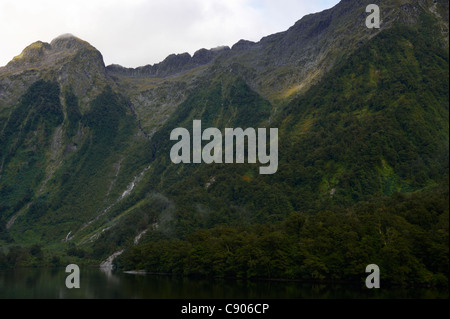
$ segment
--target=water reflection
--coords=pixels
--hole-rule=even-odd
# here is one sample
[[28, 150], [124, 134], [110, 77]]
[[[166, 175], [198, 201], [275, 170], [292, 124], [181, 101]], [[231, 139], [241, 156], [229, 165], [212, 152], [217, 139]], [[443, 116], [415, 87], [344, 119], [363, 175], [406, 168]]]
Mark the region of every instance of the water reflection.
[[106, 298], [110, 299], [114, 298], [127, 299], [135, 298], [142, 299], [193, 299], [197, 298], [206, 299], [248, 299], [271, 299], [275, 298], [286, 299], [346, 299], [377, 298], [426, 299], [449, 298], [448, 290], [444, 289], [414, 288], [392, 288], [368, 289], [362, 286], [340, 285], [310, 284], [295, 282], [273, 281], [246, 281], [222, 279], [209, 280], [157, 275], [147, 275], [117, 272], [110, 269], [80, 268], [80, 289], [68, 289], [65, 285], [65, 280], [68, 275], [64, 268], [52, 269], [24, 268], [12, 270], [0, 271], [0, 298], [54, 299], [59, 298]]

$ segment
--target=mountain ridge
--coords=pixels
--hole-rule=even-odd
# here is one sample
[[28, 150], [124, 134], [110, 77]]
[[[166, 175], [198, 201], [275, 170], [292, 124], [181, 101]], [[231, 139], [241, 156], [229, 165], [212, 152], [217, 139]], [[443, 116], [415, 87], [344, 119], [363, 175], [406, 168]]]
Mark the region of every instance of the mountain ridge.
[[[367, 29], [364, 23], [366, 1], [342, 1], [331, 9], [304, 17], [286, 31], [265, 37], [257, 42], [241, 40], [231, 47], [214, 51], [202, 49], [193, 54], [171, 55], [158, 64], [133, 69], [104, 65], [101, 53], [88, 43], [71, 35], [62, 35], [49, 43], [34, 42], [0, 72], [0, 266], [3, 247], [42, 245], [66, 261], [81, 255], [77, 262], [98, 264], [121, 249], [125, 251], [118, 265], [179, 273], [181, 269], [159, 256], [161, 263], [149, 260], [144, 252], [161, 253], [154, 246], [160, 244], [178, 258], [177, 243], [181, 244], [191, 258], [197, 241], [209, 249], [208, 239], [224, 240], [233, 227], [242, 227], [246, 244], [242, 247], [259, 261], [255, 267], [235, 258], [242, 258], [242, 251], [228, 250], [230, 268], [211, 271], [201, 260], [209, 261], [200, 251], [201, 259], [179, 259], [188, 274], [230, 274], [242, 276], [266, 276], [269, 268], [279, 276], [335, 278], [325, 264], [348, 269], [341, 257], [323, 254], [319, 242], [309, 242], [320, 229], [335, 236], [349, 248], [363, 241], [372, 243], [370, 255], [389, 267], [389, 253], [402, 259], [395, 245], [404, 245], [410, 271], [425, 281], [441, 274], [448, 276], [437, 261], [447, 262], [440, 235], [432, 235], [436, 228], [445, 238], [445, 186], [441, 180], [448, 172], [448, 82], [448, 24], [442, 8], [448, 8], [448, 2], [418, 0], [413, 2], [392, 0], [381, 4], [383, 22], [380, 30]], [[176, 165], [170, 161], [170, 131], [177, 127], [191, 128], [194, 119], [201, 119], [204, 127], [279, 127], [279, 168], [275, 176], [260, 176], [252, 164]], [[422, 226], [420, 213], [401, 209], [429, 193], [437, 195], [419, 209], [429, 221]], [[289, 256], [298, 256], [284, 266], [277, 254], [293, 248]], [[300, 244], [295, 238], [304, 238], [311, 251], [294, 250]], [[371, 231], [377, 223], [377, 211], [383, 212], [379, 231]], [[41, 261], [23, 257], [30, 263], [51, 263], [49, 258]], [[422, 236], [426, 237], [421, 250], [414, 248]], [[393, 204], [398, 203], [398, 213], [385, 207]], [[433, 262], [422, 256], [433, 250]], [[365, 214], [358, 216], [358, 205], [362, 206]], [[413, 235], [405, 237], [393, 235], [404, 232]], [[361, 253], [357, 260], [366, 261], [367, 256]], [[225, 266], [222, 254], [216, 263]], [[348, 271], [354, 277], [356, 268], [352, 266]], [[256, 237], [260, 226], [264, 237]], [[336, 224], [336, 215], [344, 221]], [[269, 254], [263, 258], [257, 251]], [[313, 223], [304, 227], [306, 219]]]

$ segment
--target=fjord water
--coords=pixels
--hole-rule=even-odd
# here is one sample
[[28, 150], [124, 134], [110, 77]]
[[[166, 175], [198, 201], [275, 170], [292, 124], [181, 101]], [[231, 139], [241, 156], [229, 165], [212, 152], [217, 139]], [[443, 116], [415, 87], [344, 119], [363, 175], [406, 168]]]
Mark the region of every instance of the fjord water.
[[0, 299], [60, 299], [84, 298], [91, 299], [115, 298], [126, 299], [219, 299], [223, 298], [230, 299], [354, 299], [378, 298], [395, 299], [426, 299], [445, 298], [449, 297], [448, 289], [444, 289], [409, 287], [382, 287], [378, 289], [368, 289], [363, 285], [312, 284], [289, 281], [245, 281], [226, 279], [214, 279], [210, 280], [168, 276], [164, 275], [136, 274], [125, 273], [117, 271], [108, 271], [95, 268], [80, 268], [80, 288], [68, 289], [65, 285], [67, 274], [64, 268], [21, 268], [0, 271]]

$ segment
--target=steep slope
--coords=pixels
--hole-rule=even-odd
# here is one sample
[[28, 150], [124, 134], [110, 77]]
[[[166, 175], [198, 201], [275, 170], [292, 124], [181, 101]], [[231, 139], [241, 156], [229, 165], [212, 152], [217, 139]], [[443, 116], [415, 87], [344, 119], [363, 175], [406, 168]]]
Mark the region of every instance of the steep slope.
[[[417, 29], [399, 25], [382, 32], [333, 68], [323, 80], [288, 105], [272, 124], [280, 129], [280, 165], [278, 174], [266, 176], [258, 175], [256, 166], [246, 165], [228, 167], [219, 164], [207, 166], [172, 165], [161, 159], [152, 164], [162, 178], [151, 182], [152, 189], [164, 191], [172, 206], [172, 223], [161, 229], [149, 229], [140, 245], [133, 246], [118, 258], [117, 265], [124, 269], [144, 269], [153, 272], [208, 276], [295, 278], [314, 280], [360, 280], [362, 267], [373, 262], [383, 268], [385, 282], [403, 284], [412, 282], [445, 285], [448, 277], [448, 150], [449, 141], [448, 50], [440, 36], [432, 36], [438, 28], [437, 20], [422, 16]], [[208, 109], [194, 107], [206, 98], [215, 115], [224, 113], [214, 105], [226, 106], [219, 94], [206, 96], [201, 94], [181, 105], [168, 128], [179, 124], [187, 128], [186, 119], [199, 118], [208, 119]], [[157, 221], [163, 220], [163, 214], [147, 209]], [[105, 233], [101, 240], [115, 240], [116, 233]], [[223, 123], [214, 118], [212, 123], [222, 127]], [[240, 87], [243, 92], [250, 91], [248, 87]]]
[[6, 66], [0, 69], [0, 82], [2, 86], [2, 97], [0, 143], [1, 220], [10, 237], [20, 242], [48, 243], [68, 238], [67, 234], [93, 219], [119, 198], [137, 173], [143, 169], [142, 164], [135, 164], [145, 157], [147, 141], [140, 132], [128, 102], [114, 91], [114, 84], [107, 74], [101, 54], [88, 43], [70, 35], [63, 35], [49, 43], [37, 42], [29, 46]]
[[[168, 224], [166, 210], [141, 209], [140, 213], [147, 211], [161, 228], [150, 228], [140, 244], [120, 256], [118, 265], [127, 269], [143, 268], [150, 271], [199, 275], [252, 277], [256, 276], [319, 279], [356, 279], [360, 274], [359, 265], [374, 261], [391, 271], [386, 278], [393, 282], [404, 283], [410, 280], [430, 283], [448, 277], [447, 268], [436, 265], [448, 265], [448, 233], [448, 130], [448, 44], [445, 32], [440, 34], [442, 22], [428, 11], [423, 10], [409, 27], [399, 23], [381, 32], [357, 50], [335, 64], [323, 79], [301, 96], [293, 100], [271, 120], [270, 126], [280, 127], [280, 171], [272, 176], [260, 176], [255, 165], [172, 165], [164, 155], [170, 151], [164, 140], [172, 128], [180, 126], [191, 129], [192, 119], [202, 119], [202, 125], [220, 127], [268, 125], [268, 113], [259, 111], [268, 101], [259, 96], [255, 105], [247, 97], [257, 95], [240, 75], [219, 75], [187, 98], [152, 140], [157, 146], [157, 157], [152, 167], [161, 178], [149, 181], [150, 189], [164, 192], [171, 218]], [[257, 105], [245, 112], [252, 117], [243, 118], [234, 114], [229, 106], [239, 105], [232, 99], [237, 89], [246, 106]], [[299, 228], [292, 234], [283, 234], [290, 222], [299, 222]], [[114, 240], [121, 229], [103, 235], [99, 242]], [[433, 198], [417, 211], [413, 207], [423, 198]], [[149, 206], [160, 202], [160, 198], [149, 197]], [[409, 193], [408, 197], [398, 197], [397, 193]], [[265, 227], [251, 227], [255, 224], [267, 223]], [[339, 253], [333, 253], [337, 240]], [[184, 240], [165, 240], [175, 236]], [[372, 227], [379, 227], [378, 232], [371, 232]], [[404, 272], [396, 271], [401, 263]], [[365, 253], [369, 241], [371, 252]], [[211, 231], [195, 230], [200, 227]], [[407, 232], [415, 235], [403, 237]], [[303, 226], [307, 219], [310, 226]]]
[[422, 13], [437, 17], [439, 21], [439, 33], [448, 40], [448, 2], [427, 0], [415, 1], [386, 1], [380, 4], [382, 23], [380, 29], [368, 29], [365, 25], [367, 14], [365, 10], [370, 1], [342, 1], [334, 7], [319, 13], [307, 15], [286, 31], [267, 36], [256, 42], [241, 40], [230, 48], [225, 47], [208, 50], [202, 49], [196, 52], [192, 58], [188, 54], [172, 55], [160, 63], [133, 69], [129, 69], [114, 65], [107, 67], [108, 72], [127, 93], [136, 111], [137, 116], [144, 130], [151, 135], [166, 121], [172, 112], [197, 88], [199, 84], [224, 74], [229, 74], [243, 78], [249, 87], [273, 105], [274, 114], [290, 100], [307, 91], [310, 86], [318, 82], [333, 66], [336, 62], [342, 60], [377, 34], [397, 24], [416, 27]]
[[[448, 259], [448, 246], [441, 242], [447, 236], [445, 199], [448, 171], [448, 1], [393, 1], [382, 4], [382, 29], [368, 29], [365, 25], [367, 1], [342, 1], [332, 9], [304, 17], [287, 31], [266, 37], [255, 43], [242, 40], [230, 49], [202, 50], [193, 55], [173, 55], [157, 65], [128, 69], [117, 65], [105, 67], [100, 52], [77, 37], [65, 35], [48, 44], [40, 42], [31, 45], [0, 71], [0, 241], [3, 247], [39, 244], [49, 249], [47, 264], [54, 253], [66, 261], [97, 264], [119, 251], [124, 251], [119, 262], [122, 267], [191, 274], [348, 279], [357, 275], [357, 263], [368, 263], [371, 257], [394, 270], [388, 256], [408, 260], [406, 273], [418, 274], [419, 282], [448, 276]], [[225, 128], [274, 127], [279, 129], [279, 164], [276, 175], [260, 175], [256, 164], [173, 164], [170, 158], [170, 132], [179, 126], [192, 131], [193, 120], [201, 120], [203, 128], [216, 127], [223, 133]], [[335, 240], [342, 244], [338, 249], [345, 256], [356, 254], [351, 260], [333, 254], [332, 244]], [[417, 210], [404, 209], [426, 197], [430, 199]], [[253, 264], [243, 263], [242, 256], [252, 256]], [[210, 252], [213, 248], [223, 253], [215, 259]], [[404, 255], [393, 248], [400, 243], [405, 249]], [[359, 242], [371, 247], [367, 255]], [[330, 236], [329, 241], [318, 235], [322, 231]], [[240, 230], [243, 236], [235, 236], [234, 228]], [[402, 233], [413, 234], [403, 239]]]
[[[164, 178], [152, 181], [152, 187], [184, 198], [177, 204], [191, 206], [182, 211], [196, 214], [195, 200], [212, 202], [212, 198], [220, 200], [211, 211], [228, 206], [226, 216], [238, 206], [254, 219], [264, 210], [273, 216], [276, 211], [283, 216], [292, 210], [316, 209], [329, 201], [348, 203], [376, 195], [391, 195], [397, 191], [412, 191], [434, 183], [448, 170], [448, 80], [448, 57], [440, 42], [426, 36], [435, 26], [424, 19], [421, 32], [403, 27], [385, 31], [330, 71], [329, 76], [301, 97], [293, 101], [269, 125], [280, 128], [280, 170], [272, 176], [259, 176], [256, 165], [173, 165], [167, 157], [171, 146], [166, 140], [174, 127], [192, 128], [192, 120], [201, 118], [203, 127], [261, 127], [268, 126], [270, 103], [259, 96], [241, 78], [226, 75], [204, 85], [202, 90], [198, 90], [185, 101], [152, 140], [156, 148], [157, 158], [153, 165]], [[265, 193], [274, 194], [272, 201], [262, 193], [267, 186]], [[216, 180], [208, 188], [204, 187], [213, 176]], [[232, 188], [238, 186], [239, 197]]]

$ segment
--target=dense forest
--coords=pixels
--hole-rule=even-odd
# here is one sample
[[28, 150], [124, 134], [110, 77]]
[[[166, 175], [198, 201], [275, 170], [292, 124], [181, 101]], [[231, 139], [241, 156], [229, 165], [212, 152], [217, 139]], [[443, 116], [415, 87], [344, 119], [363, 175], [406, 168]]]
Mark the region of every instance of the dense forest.
[[[430, 21], [424, 18], [422, 31], [399, 27], [382, 33], [337, 66], [326, 79], [287, 106], [274, 125], [281, 128], [279, 171], [272, 176], [259, 176], [251, 165], [228, 168], [218, 165], [207, 167], [167, 167], [167, 161], [156, 162], [167, 178], [152, 187], [164, 189], [177, 208], [177, 222], [172, 222], [171, 235], [179, 239], [166, 239], [168, 231], [155, 232], [146, 244], [135, 246], [117, 260], [118, 267], [125, 269], [145, 269], [151, 272], [213, 276], [289, 278], [339, 280], [359, 280], [366, 264], [375, 263], [381, 267], [385, 279], [393, 283], [446, 283], [448, 276], [448, 105], [448, 54], [435, 37], [426, 36]], [[194, 101], [189, 101], [177, 116], [184, 120], [198, 116], [192, 105], [220, 105], [225, 109], [228, 101], [200, 92]], [[230, 87], [246, 97], [248, 88], [238, 80]], [[221, 120], [238, 121], [238, 117], [220, 117], [214, 124]], [[222, 115], [227, 110], [214, 110]], [[252, 112], [254, 117], [264, 113]], [[177, 180], [169, 179], [176, 173]]]
[[334, 280], [361, 281], [364, 276], [365, 266], [372, 263], [379, 265], [384, 283], [401, 284], [419, 283], [426, 284], [447, 285], [449, 268], [448, 259], [448, 237], [449, 217], [448, 182], [442, 186], [407, 195], [397, 193], [392, 196], [361, 202], [351, 207], [320, 211], [314, 214], [293, 213], [281, 222], [247, 226], [230, 227], [225, 225], [196, 231], [182, 240], [176, 239], [157, 239], [157, 237], [143, 245], [136, 246], [127, 251], [117, 264], [122, 269], [141, 269], [154, 273], [161, 273], [204, 276], [248, 278], [278, 278], [312, 280]]

